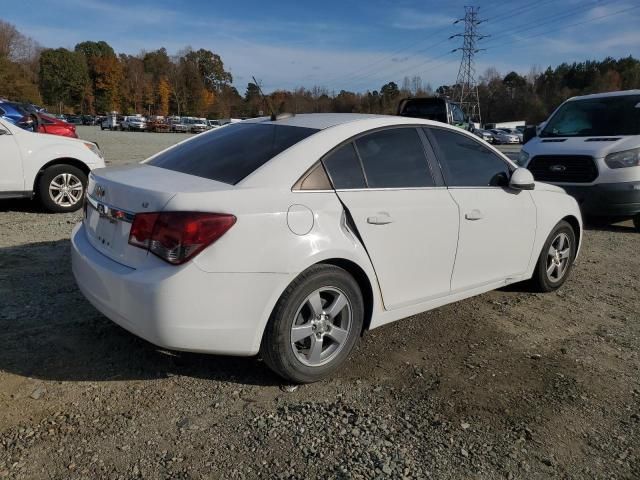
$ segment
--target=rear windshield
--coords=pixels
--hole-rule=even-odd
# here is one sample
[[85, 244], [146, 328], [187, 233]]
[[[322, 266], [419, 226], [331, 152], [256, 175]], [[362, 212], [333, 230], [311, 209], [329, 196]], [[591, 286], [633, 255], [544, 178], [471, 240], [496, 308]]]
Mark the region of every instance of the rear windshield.
[[570, 101], [562, 105], [557, 112], [550, 120], [541, 133], [540, 137], [560, 137], [603, 136], [626, 135], [640, 135], [640, 95], [625, 95]]
[[446, 105], [444, 100], [436, 98], [430, 98], [428, 99], [416, 99], [408, 100], [403, 106], [398, 115], [410, 117], [427, 119], [447, 123]]
[[198, 136], [192, 140], [162, 153], [147, 163], [154, 166], [218, 181], [229, 184], [236, 184], [274, 157], [288, 148], [318, 131], [316, 129], [272, 124], [248, 123], [235, 123]]

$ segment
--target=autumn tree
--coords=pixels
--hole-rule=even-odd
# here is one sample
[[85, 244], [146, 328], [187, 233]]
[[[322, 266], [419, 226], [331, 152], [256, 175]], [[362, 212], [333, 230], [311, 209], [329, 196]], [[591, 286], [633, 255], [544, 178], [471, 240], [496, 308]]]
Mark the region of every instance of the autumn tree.
[[95, 111], [104, 113], [120, 109], [120, 83], [123, 77], [122, 70], [122, 66], [117, 58], [113, 49], [109, 44], [103, 41], [85, 41], [76, 45], [74, 50], [84, 58], [92, 85], [93, 91]]

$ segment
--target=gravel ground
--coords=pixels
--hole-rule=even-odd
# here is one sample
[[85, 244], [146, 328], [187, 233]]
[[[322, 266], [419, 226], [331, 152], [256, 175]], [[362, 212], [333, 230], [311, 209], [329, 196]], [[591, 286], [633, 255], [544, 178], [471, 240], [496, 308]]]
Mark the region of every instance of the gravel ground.
[[[539, 295], [517, 285], [454, 304], [374, 330], [363, 338], [345, 368], [331, 380], [294, 389], [281, 383], [259, 360], [164, 352], [120, 329], [94, 310], [78, 291], [70, 272], [69, 235], [78, 214], [53, 215], [42, 213], [30, 201], [0, 202], [0, 391], [0, 478], [215, 478], [338, 478], [483, 478], [640, 478], [640, 277], [639, 236], [628, 223], [587, 230], [581, 256], [567, 284], [558, 293]], [[82, 137], [94, 135], [113, 163], [142, 158], [182, 136], [174, 134], [115, 133], [81, 128]]]

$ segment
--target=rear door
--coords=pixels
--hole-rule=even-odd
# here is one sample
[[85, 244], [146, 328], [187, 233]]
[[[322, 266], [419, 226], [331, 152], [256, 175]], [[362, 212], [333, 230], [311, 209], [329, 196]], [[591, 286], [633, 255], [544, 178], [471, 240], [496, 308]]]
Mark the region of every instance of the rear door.
[[508, 189], [508, 184], [512, 167], [503, 159], [473, 137], [454, 130], [431, 127], [427, 131], [435, 146], [449, 192], [459, 207], [460, 229], [456, 259], [451, 284], [452, 292], [466, 290], [522, 274], [526, 271], [532, 251], [536, 228], [536, 209], [529, 191]]
[[332, 152], [323, 161], [339, 197], [352, 216], [377, 274], [386, 308], [392, 309], [447, 295], [450, 290], [450, 280], [454, 263], [458, 230], [458, 209], [448, 192], [442, 185], [438, 172], [433, 173], [428, 161], [422, 134], [416, 127], [382, 129], [364, 135]]
[[25, 191], [25, 184], [24, 180], [22, 159], [19, 147], [14, 137], [9, 130], [0, 122], [0, 151], [2, 154], [0, 156], [0, 196], [10, 194], [21, 193]]

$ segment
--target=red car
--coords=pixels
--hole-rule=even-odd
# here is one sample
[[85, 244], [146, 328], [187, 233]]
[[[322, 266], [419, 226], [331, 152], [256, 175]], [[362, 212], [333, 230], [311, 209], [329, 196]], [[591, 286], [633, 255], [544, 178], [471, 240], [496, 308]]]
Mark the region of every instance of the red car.
[[38, 115], [39, 119], [37, 133], [43, 133], [63, 136], [75, 138], [78, 138], [75, 125], [66, 122], [45, 114], [39, 113]]

